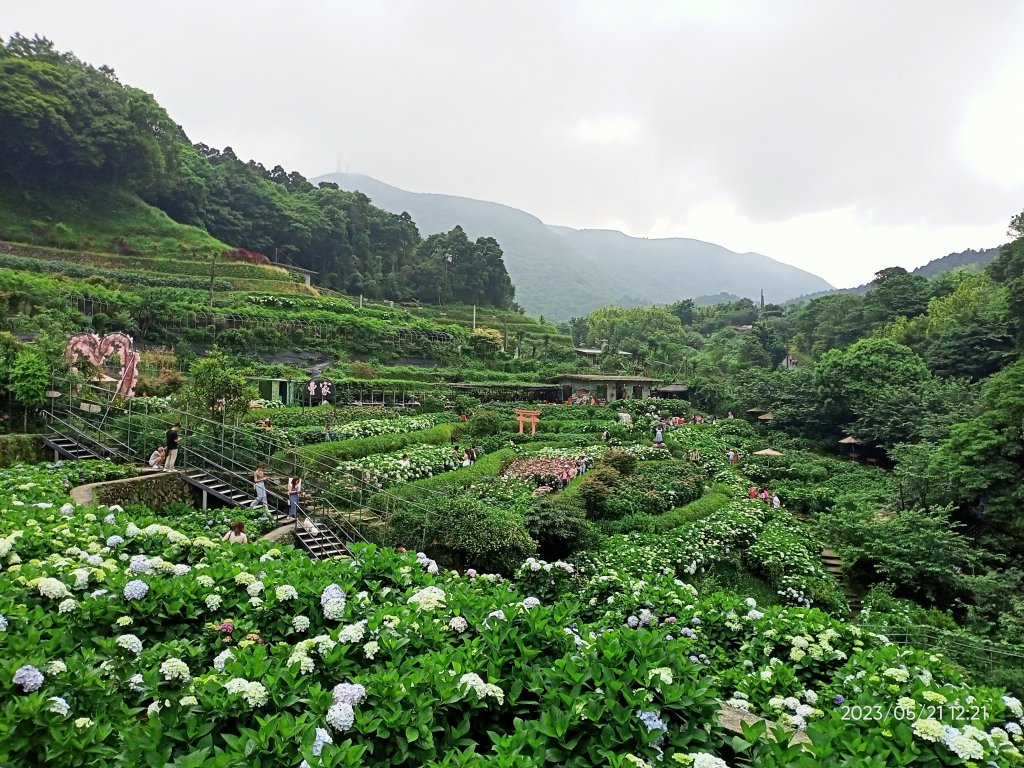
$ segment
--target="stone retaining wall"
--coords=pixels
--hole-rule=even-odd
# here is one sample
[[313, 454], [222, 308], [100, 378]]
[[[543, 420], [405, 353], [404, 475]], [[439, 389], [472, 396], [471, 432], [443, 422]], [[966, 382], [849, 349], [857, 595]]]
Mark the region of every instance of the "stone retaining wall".
[[176, 473], [154, 472], [150, 471], [137, 477], [84, 485], [72, 489], [71, 496], [77, 504], [93, 503], [107, 505], [117, 504], [123, 507], [132, 504], [141, 504], [157, 512], [169, 504], [179, 503], [192, 504], [192, 488]]

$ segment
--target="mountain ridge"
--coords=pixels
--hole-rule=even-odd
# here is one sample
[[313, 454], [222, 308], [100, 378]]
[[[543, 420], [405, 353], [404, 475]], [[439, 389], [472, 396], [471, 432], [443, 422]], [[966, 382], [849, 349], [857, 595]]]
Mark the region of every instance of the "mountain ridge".
[[681, 299], [726, 293], [757, 299], [762, 288], [772, 301], [783, 301], [806, 293], [832, 289], [825, 279], [754, 252], [737, 253], [716, 244], [690, 238], [649, 239], [632, 237], [616, 230], [575, 229], [561, 225], [549, 225], [533, 214], [499, 203], [446, 194], [410, 192], [362, 174], [331, 173], [315, 178], [312, 182], [333, 182], [346, 191], [360, 191], [381, 207], [393, 213], [408, 212], [424, 236], [462, 226], [470, 237], [493, 236], [503, 248], [505, 265], [516, 287], [516, 301], [530, 313], [561, 321], [610, 304], [665, 304]]

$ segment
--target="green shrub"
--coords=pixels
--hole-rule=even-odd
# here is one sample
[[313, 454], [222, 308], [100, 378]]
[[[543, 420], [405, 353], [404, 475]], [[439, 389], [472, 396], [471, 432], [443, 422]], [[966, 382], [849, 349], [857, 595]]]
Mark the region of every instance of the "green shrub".
[[334, 442], [321, 443], [290, 449], [274, 454], [272, 464], [283, 471], [295, 469], [304, 473], [327, 471], [340, 461], [349, 461], [372, 455], [396, 451], [411, 445], [440, 445], [450, 443], [459, 428], [454, 424], [442, 424], [434, 427], [405, 434], [385, 434]]
[[657, 518], [657, 532], [664, 532], [708, 517], [717, 511], [730, 501], [730, 497], [726, 493], [713, 492], [706, 495], [681, 507], [670, 510]]
[[487, 437], [497, 435], [503, 431], [503, 420], [496, 412], [483, 410], [475, 413], [468, 420], [466, 424], [467, 433], [473, 437]]
[[15, 434], [0, 436], [0, 468], [5, 468], [20, 463], [32, 463], [43, 460], [45, 454], [43, 444], [38, 435]]
[[607, 513], [607, 502], [614, 490], [622, 481], [622, 475], [616, 469], [611, 466], [599, 464], [597, 468], [585, 474], [579, 485], [578, 493], [583, 498], [587, 514], [593, 518], [604, 517]]
[[545, 560], [554, 560], [563, 559], [576, 551], [599, 546], [601, 534], [595, 525], [586, 518], [586, 513], [581, 500], [575, 497], [567, 496], [563, 494], [542, 496], [525, 514], [525, 520], [528, 532], [538, 545], [538, 555]]
[[621, 475], [631, 475], [634, 471], [636, 467], [637, 461], [636, 457], [630, 453], [612, 448], [606, 451], [598, 463], [598, 469], [603, 466], [611, 468]]
[[488, 507], [477, 500], [463, 497], [453, 497], [442, 501], [428, 513], [421, 507], [404, 507], [392, 515], [388, 523], [387, 540], [389, 544], [405, 546], [410, 549], [421, 549], [444, 565], [460, 569], [472, 566], [480, 570], [511, 574], [522, 560], [536, 552], [536, 544], [530, 537], [522, 517], [506, 509]]

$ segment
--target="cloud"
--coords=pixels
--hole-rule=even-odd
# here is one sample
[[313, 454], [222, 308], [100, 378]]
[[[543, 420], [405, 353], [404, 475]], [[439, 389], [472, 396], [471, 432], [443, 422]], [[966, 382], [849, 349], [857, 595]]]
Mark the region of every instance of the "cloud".
[[[922, 262], [963, 246], [984, 247], [999, 243], [1009, 217], [1024, 206], [1024, 162], [1019, 140], [1024, 4], [1010, 0], [967, 4], [950, 0], [866, 0], [859, 2], [720, 0], [631, 3], [591, 0], [479, 3], [474, 0], [248, 3], [243, 13], [234, 5], [180, 0], [173, 14], [141, 3], [108, 2], [104, 15], [70, 0], [6, 8], [0, 31], [44, 34], [88, 60], [113, 65], [123, 79], [153, 92], [194, 139], [315, 176], [341, 165], [405, 188], [487, 198], [525, 209], [552, 223], [598, 227], [617, 220], [631, 233], [721, 237], [836, 279], [862, 279], [849, 254], [834, 264], [837, 244], [862, 243], [861, 262], [884, 257]], [[962, 243], [968, 231], [983, 241]]]

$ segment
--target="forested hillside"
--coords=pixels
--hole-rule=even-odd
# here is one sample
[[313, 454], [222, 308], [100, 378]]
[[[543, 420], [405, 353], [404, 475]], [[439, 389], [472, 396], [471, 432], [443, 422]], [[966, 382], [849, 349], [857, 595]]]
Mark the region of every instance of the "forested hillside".
[[231, 148], [220, 150], [193, 143], [151, 95], [119, 81], [113, 69], [88, 65], [45, 40], [15, 36], [0, 48], [0, 143], [0, 184], [5, 192], [0, 198], [0, 238], [91, 250], [141, 250], [151, 245], [147, 237], [149, 214], [138, 213], [139, 203], [114, 204], [97, 210], [94, 201], [109, 199], [111, 191], [144, 201], [177, 222], [197, 228], [211, 237], [187, 236], [177, 240], [181, 253], [217, 253], [225, 244], [317, 272], [318, 282], [328, 288], [380, 298], [473, 303], [505, 308], [513, 305], [514, 290], [496, 240], [483, 236], [472, 242], [458, 226], [423, 241], [410, 217], [392, 214], [372, 205], [364, 195], [341, 191], [334, 185], [315, 186], [296, 173], [237, 158]]

